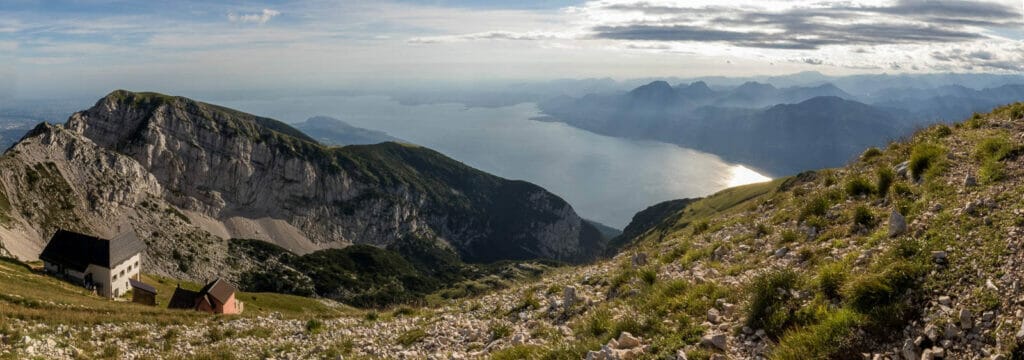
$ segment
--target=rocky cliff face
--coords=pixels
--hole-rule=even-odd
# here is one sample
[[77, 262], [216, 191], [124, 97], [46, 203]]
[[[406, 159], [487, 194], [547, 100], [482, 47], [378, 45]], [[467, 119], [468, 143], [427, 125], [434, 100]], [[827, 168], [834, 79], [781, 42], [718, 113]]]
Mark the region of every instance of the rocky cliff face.
[[[75, 197], [75, 217], [57, 221], [55, 216], [13, 214], [14, 222], [23, 221], [36, 231], [28, 238], [41, 239], [58, 226], [104, 229], [104, 218], [123, 215], [151, 205], [206, 233], [227, 237], [261, 238], [299, 253], [360, 242], [387, 247], [409, 236], [437, 239], [438, 243], [453, 249], [469, 262], [505, 259], [548, 258], [570, 261], [588, 260], [599, 254], [605, 242], [594, 228], [580, 219], [565, 201], [532, 184], [502, 179], [471, 168], [426, 148], [394, 143], [364, 146], [326, 147], [281, 122], [179, 97], [116, 90], [87, 110], [74, 114], [64, 126], [43, 126], [30, 134], [5, 157], [19, 169], [40, 166], [49, 173], [67, 196]], [[34, 196], [40, 189], [30, 188], [28, 174], [4, 172], [6, 188]], [[34, 202], [12, 196], [19, 209], [30, 208]]]

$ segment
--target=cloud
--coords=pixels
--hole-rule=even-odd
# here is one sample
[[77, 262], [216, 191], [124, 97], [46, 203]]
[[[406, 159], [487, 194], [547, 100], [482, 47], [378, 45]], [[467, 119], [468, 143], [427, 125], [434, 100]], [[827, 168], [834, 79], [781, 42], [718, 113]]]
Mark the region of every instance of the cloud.
[[802, 61], [807, 64], [814, 65], [821, 65], [825, 63], [822, 59], [812, 58], [804, 58]]
[[409, 38], [408, 43], [423, 44], [444, 43], [470, 41], [485, 40], [501, 40], [526, 41], [564, 39], [569, 38], [569, 35], [555, 32], [542, 32], [538, 31], [526, 32], [491, 31], [486, 32], [458, 35]]
[[1020, 10], [995, 3], [951, 1], [917, 1], [903, 0], [890, 6], [851, 6], [844, 2], [834, 6], [798, 7], [776, 9], [712, 6], [707, 7], [657, 6], [644, 2], [607, 5], [595, 9], [607, 17], [607, 11], [634, 14], [621, 24], [605, 24], [592, 27], [593, 37], [602, 39], [625, 40], [716, 42], [740, 47], [804, 50], [833, 45], [869, 45], [961, 42], [986, 38], [976, 26], [1004, 27], [1021, 26]]
[[[674, 49], [680, 46], [700, 48], [702, 52], [756, 59], [813, 65], [828, 65], [856, 69], [883, 68], [919, 71], [956, 68], [978, 71], [985, 70], [1014, 71], [1013, 61], [1020, 57], [1012, 53], [1022, 42], [1023, 15], [1019, 1], [1001, 0], [971, 1], [953, 0], [736, 0], [728, 3], [714, 0], [593, 0], [573, 10], [582, 16], [588, 39], [616, 43], [628, 50], [634, 42], [671, 44]], [[954, 58], [945, 51], [934, 52], [947, 46], [968, 50]]]
[[265, 24], [273, 18], [281, 14], [279, 11], [268, 9], [263, 9], [261, 13], [240, 14], [230, 13], [227, 15], [230, 22], [235, 23], [250, 23]]

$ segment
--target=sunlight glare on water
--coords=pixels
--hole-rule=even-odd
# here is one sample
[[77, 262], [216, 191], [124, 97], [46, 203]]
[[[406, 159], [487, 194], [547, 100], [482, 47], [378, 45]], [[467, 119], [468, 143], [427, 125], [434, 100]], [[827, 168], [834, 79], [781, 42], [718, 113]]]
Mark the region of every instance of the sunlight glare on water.
[[730, 176], [727, 183], [727, 187], [734, 187], [748, 184], [764, 182], [772, 180], [772, 179], [738, 164], [730, 169]]

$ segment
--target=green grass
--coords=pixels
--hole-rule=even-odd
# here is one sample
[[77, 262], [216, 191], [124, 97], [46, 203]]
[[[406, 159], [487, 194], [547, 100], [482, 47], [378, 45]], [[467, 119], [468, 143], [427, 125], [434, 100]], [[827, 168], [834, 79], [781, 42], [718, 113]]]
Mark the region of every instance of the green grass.
[[849, 268], [844, 264], [837, 262], [824, 265], [819, 268], [817, 278], [816, 276], [817, 289], [820, 293], [829, 298], [836, 298], [840, 297], [840, 293], [848, 277]]
[[783, 178], [768, 182], [752, 184], [726, 189], [688, 205], [683, 211], [676, 224], [683, 226], [694, 224], [699, 224], [701, 220], [705, 220], [715, 215], [743, 210], [745, 205], [762, 196], [774, 192], [787, 178]]
[[882, 151], [879, 149], [875, 147], [870, 147], [862, 153], [861, 158], [862, 161], [867, 161], [882, 155]]
[[975, 148], [975, 157], [980, 160], [991, 160], [1000, 161], [1005, 159], [1018, 148], [1011, 141], [1007, 136], [993, 136], [985, 139], [978, 143]]
[[805, 201], [800, 213], [800, 219], [803, 220], [813, 217], [817, 217], [824, 216], [828, 210], [831, 204], [828, 198], [824, 196], [816, 196]]
[[819, 323], [794, 330], [785, 334], [780, 340], [777, 346], [770, 352], [770, 358], [775, 360], [830, 359], [853, 353], [853, 341], [859, 325], [863, 322], [863, 316], [853, 311], [845, 309], [840, 309], [826, 315]]
[[404, 346], [408, 346], [419, 342], [424, 339], [427, 335], [425, 331], [421, 329], [412, 329], [401, 334], [396, 338], [396, 343]]
[[866, 179], [862, 177], [856, 176], [848, 179], [845, 185], [845, 189], [846, 193], [850, 196], [864, 196], [872, 194], [875, 190], [870, 182]]
[[769, 336], [778, 337], [789, 327], [794, 324], [795, 320], [793, 316], [797, 305], [794, 301], [791, 291], [799, 286], [800, 281], [799, 277], [794, 271], [786, 269], [776, 271], [761, 275], [755, 278], [747, 291], [750, 297], [747, 313], [747, 325], [753, 328], [764, 329]]
[[874, 227], [877, 221], [876, 217], [872, 212], [870, 208], [866, 206], [857, 206], [854, 210], [853, 216], [853, 220], [855, 224], [862, 226], [869, 229]]
[[324, 326], [323, 322], [318, 319], [311, 319], [307, 321], [305, 326], [306, 332], [313, 334], [320, 332]]
[[175, 311], [131, 303], [116, 303], [91, 294], [82, 287], [44, 275], [32, 272], [27, 266], [13, 260], [2, 259], [0, 263], [0, 288], [5, 289], [0, 295], [0, 307], [5, 308], [0, 314], [0, 319], [13, 318], [52, 325], [62, 324], [68, 325], [117, 324], [137, 322], [161, 324], [189, 324], [208, 318], [202, 314], [195, 312]]
[[[236, 292], [236, 298], [244, 303], [245, 309], [242, 315], [265, 315], [276, 312], [290, 318], [315, 316], [328, 318], [357, 313], [357, 310], [349, 306], [334, 302], [324, 301], [312, 298], [284, 294], [260, 292]], [[143, 275], [143, 281], [155, 287], [158, 291], [157, 301], [160, 306], [165, 308], [175, 288], [179, 283], [182, 288], [195, 291], [201, 289], [203, 285], [195, 283], [153, 275]]]
[[919, 180], [923, 178], [928, 170], [936, 168], [945, 155], [946, 151], [943, 147], [929, 143], [921, 143], [916, 145], [912, 148], [909, 168], [912, 175], [915, 180]]
[[886, 197], [893, 182], [895, 178], [896, 174], [891, 168], [887, 167], [883, 167], [877, 170], [877, 178], [875, 188], [877, 195], [882, 198]]

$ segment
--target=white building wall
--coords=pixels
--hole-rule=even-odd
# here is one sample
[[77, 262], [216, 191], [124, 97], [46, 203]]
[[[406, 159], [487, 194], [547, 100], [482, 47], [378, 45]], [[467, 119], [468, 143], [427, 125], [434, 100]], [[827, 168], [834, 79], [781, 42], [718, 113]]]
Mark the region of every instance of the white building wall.
[[129, 279], [139, 274], [141, 265], [141, 254], [137, 254], [122, 262], [115, 265], [112, 270], [107, 268], [95, 265], [89, 265], [85, 273], [88, 274], [93, 274], [93, 280], [96, 284], [101, 286], [99, 295], [107, 297], [123, 296], [130, 288]]

